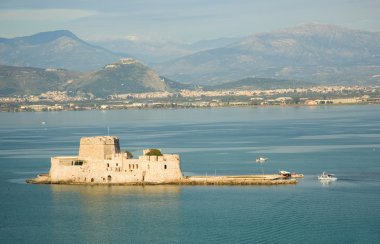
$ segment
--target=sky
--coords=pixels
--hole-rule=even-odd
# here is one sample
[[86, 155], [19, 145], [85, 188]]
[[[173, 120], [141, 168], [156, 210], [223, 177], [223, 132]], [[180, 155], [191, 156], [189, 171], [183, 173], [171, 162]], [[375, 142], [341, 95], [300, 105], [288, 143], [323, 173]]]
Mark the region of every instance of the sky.
[[222, 37], [229, 37], [244, 36], [291, 27], [302, 24], [313, 23], [335, 24], [349, 28], [380, 32], [380, 0], [374, 0], [58, 0], [0, 0], [0, 37], [9, 38], [34, 34], [38, 32], [64, 29], [71, 31], [84, 40], [109, 40], [126, 38], [160, 40], [166, 40], [189, 43], [201, 40], [214, 39]]

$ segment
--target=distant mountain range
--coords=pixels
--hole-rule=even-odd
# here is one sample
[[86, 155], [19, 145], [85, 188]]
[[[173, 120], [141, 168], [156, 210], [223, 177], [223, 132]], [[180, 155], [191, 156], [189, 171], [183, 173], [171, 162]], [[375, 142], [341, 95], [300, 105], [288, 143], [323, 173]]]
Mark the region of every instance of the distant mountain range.
[[199, 52], [155, 66], [162, 75], [181, 82], [193, 83], [212, 84], [241, 79], [247, 77], [263, 77], [279, 79], [294, 79], [328, 84], [345, 82], [352, 83], [363, 81], [379, 80], [375, 77], [380, 74], [380, 33], [352, 30], [332, 25], [316, 24], [309, 24], [273, 32], [257, 34], [223, 47]]
[[89, 44], [79, 38], [69, 31], [63, 30], [57, 30], [59, 31], [43, 32], [31, 36], [12, 38], [13, 39], [0, 38], [0, 64], [6, 65], [28, 67], [51, 68], [57, 68], [81, 71], [95, 70], [122, 57], [123, 55], [116, 54], [101, 47]]
[[[242, 38], [224, 38], [185, 45], [136, 40], [120, 43], [119, 48], [116, 42], [108, 42], [109, 47], [113, 46], [113, 52], [101, 47], [87, 43], [68, 31], [56, 31], [39, 33], [31, 36], [8, 39], [0, 37], [0, 96], [37, 94], [51, 90], [62, 90], [91, 93], [102, 97], [116, 93], [129, 93], [159, 91], [170, 91], [181, 89], [191, 89], [200, 84], [206, 89], [279, 88], [312, 84], [380, 84], [380, 33], [352, 30], [332, 25], [310, 24], [268, 33], [264, 33]], [[143, 63], [130, 59], [120, 59], [129, 55], [122, 52], [129, 52], [152, 63], [172, 57], [185, 56], [153, 66], [158, 73]]]

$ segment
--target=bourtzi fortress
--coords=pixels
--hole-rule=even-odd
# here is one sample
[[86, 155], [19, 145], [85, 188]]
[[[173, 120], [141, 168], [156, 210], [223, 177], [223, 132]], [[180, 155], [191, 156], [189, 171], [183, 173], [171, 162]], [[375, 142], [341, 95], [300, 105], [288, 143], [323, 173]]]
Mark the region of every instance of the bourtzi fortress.
[[51, 183], [122, 183], [161, 183], [177, 181], [183, 178], [180, 166], [180, 159], [179, 155], [172, 154], [154, 155], [150, 155], [151, 149], [145, 149], [143, 155], [137, 159], [133, 159], [131, 153], [120, 151], [119, 138], [112, 136], [100, 136], [96, 137], [85, 137], [80, 139], [79, 156], [51, 157], [51, 168], [48, 176]]
[[51, 167], [49, 173], [38, 175], [37, 178], [27, 180], [28, 183], [43, 184], [179, 184], [202, 185], [265, 185], [294, 184], [298, 182], [294, 179], [289, 179], [283, 176], [277, 174], [267, 175], [246, 175], [224, 176], [183, 176], [180, 166], [180, 157], [176, 154], [162, 154], [160, 150], [156, 149], [147, 149], [143, 150], [143, 156], [139, 156], [138, 159], [134, 159], [131, 153], [127, 151], [120, 151], [119, 138], [112, 136], [100, 136], [96, 137], [85, 137], [80, 139], [79, 156], [60, 156], [51, 158]]

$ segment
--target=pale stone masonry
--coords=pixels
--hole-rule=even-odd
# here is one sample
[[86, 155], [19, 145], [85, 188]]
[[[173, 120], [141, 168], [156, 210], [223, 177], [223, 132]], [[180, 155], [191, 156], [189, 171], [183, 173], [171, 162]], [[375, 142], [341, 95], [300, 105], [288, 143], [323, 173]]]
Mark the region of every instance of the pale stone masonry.
[[183, 177], [180, 167], [180, 159], [179, 155], [171, 154], [164, 154], [161, 156], [146, 156], [150, 149], [144, 150], [144, 155], [136, 159], [130, 158], [130, 154], [120, 151], [119, 138], [112, 136], [100, 136], [96, 137], [85, 137], [80, 139], [79, 156], [51, 157], [51, 168], [49, 172], [48, 179], [51, 183], [88, 183], [111, 184], [142, 183], [161, 183], [177, 181], [182, 179]]

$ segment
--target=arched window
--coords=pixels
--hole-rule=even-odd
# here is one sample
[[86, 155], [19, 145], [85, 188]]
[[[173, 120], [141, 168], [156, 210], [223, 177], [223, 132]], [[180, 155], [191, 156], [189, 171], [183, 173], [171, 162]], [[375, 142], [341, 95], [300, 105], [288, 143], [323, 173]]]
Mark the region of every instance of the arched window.
[[107, 178], [107, 179], [109, 183], [112, 179], [111, 174], [110, 176], [109, 174]]
[[165, 169], [167, 169], [167, 165], [165, 163], [164, 168]]

